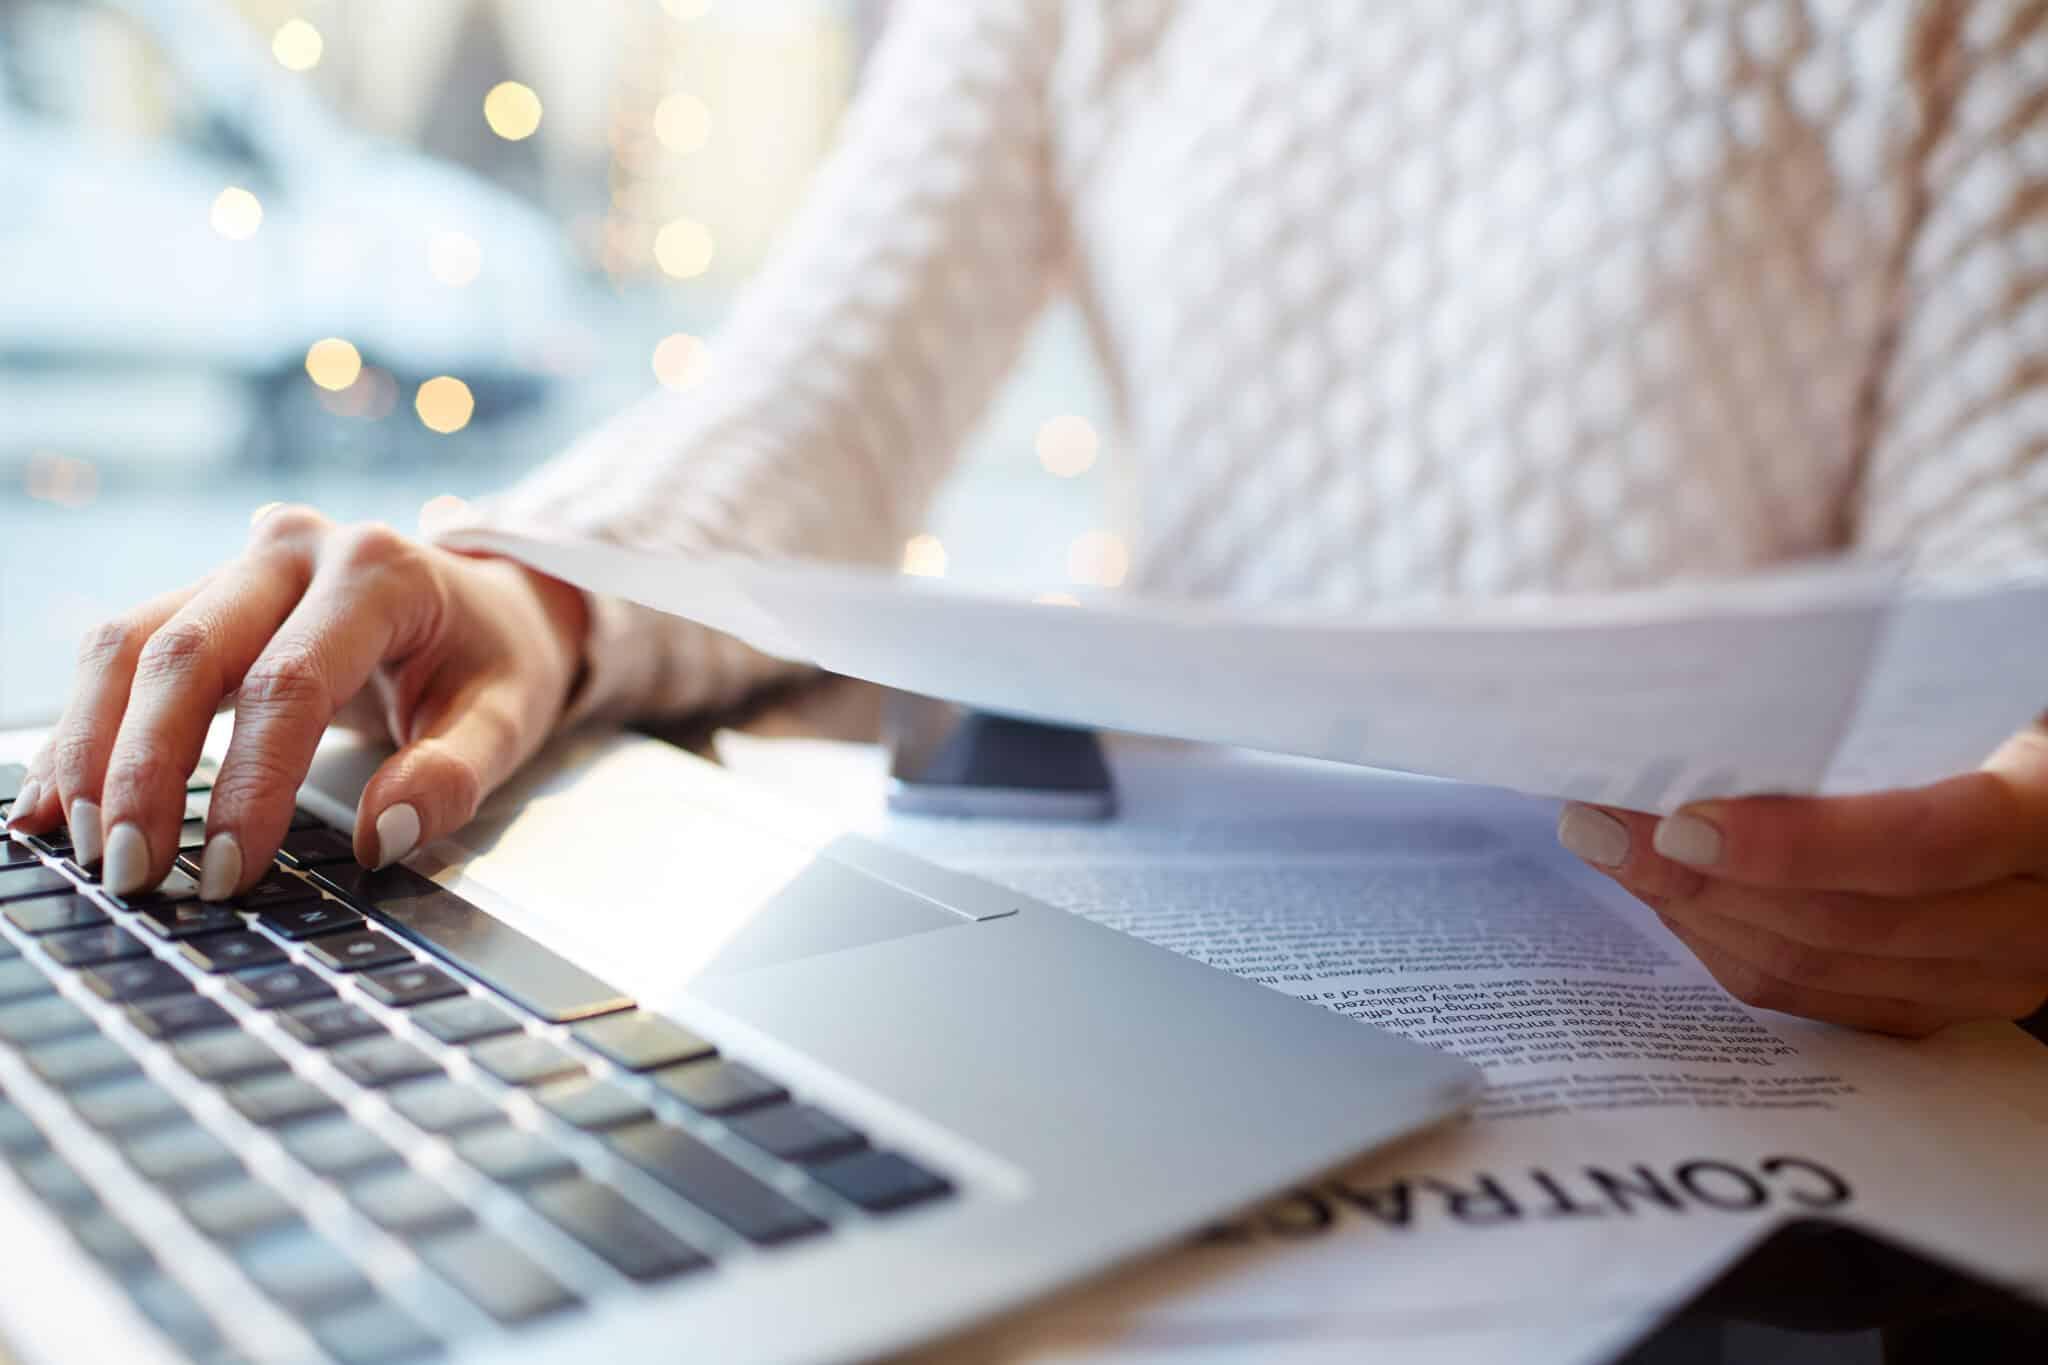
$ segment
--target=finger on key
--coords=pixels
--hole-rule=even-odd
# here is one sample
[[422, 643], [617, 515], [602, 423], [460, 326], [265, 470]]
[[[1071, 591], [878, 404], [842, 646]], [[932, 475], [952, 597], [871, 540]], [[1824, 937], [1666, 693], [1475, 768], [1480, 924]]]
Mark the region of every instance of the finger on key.
[[44, 833], [55, 824], [57, 819], [56, 786], [48, 777], [51, 765], [49, 744], [46, 740], [29, 762], [19, 792], [5, 822], [8, 828], [20, 829], [29, 833]]
[[311, 586], [245, 676], [236, 701], [234, 730], [214, 783], [208, 818], [208, 842], [230, 834], [242, 855], [237, 890], [263, 874], [288, 828], [297, 788], [304, 779], [321, 736], [341, 706], [362, 689], [380, 663], [419, 655], [444, 616], [443, 591], [420, 550], [384, 527], [367, 527], [331, 537], [322, 549]]
[[176, 856], [187, 777], [198, 761], [212, 717], [223, 697], [233, 691], [295, 605], [311, 577], [311, 556], [303, 545], [286, 541], [257, 544], [240, 560], [216, 576], [149, 638], [139, 655], [128, 705], [108, 764], [101, 804], [105, 835], [104, 885], [117, 896], [161, 882]]
[[425, 844], [461, 828], [472, 819], [484, 795], [500, 784], [536, 749], [547, 732], [546, 716], [526, 716], [525, 690], [508, 677], [468, 687], [439, 707], [426, 702], [436, 712], [429, 725], [382, 765], [364, 789], [358, 807], [355, 847], [359, 861], [376, 868], [390, 865]]
[[67, 707], [49, 742], [49, 768], [39, 783], [46, 812], [54, 788], [57, 814], [68, 823], [77, 861], [86, 866], [99, 861], [102, 845], [101, 792], [107, 764], [127, 705], [137, 660], [147, 638], [197, 590], [183, 589], [154, 598], [133, 611], [90, 630], [81, 643], [76, 676]]

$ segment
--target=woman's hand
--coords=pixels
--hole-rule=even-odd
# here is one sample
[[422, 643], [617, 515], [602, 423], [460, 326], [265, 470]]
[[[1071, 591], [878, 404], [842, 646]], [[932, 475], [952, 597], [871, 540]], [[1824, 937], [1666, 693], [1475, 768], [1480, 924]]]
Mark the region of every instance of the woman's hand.
[[2007, 742], [1980, 771], [1918, 789], [1841, 798], [1756, 798], [1702, 802], [1665, 817], [1568, 805], [1559, 822], [1559, 839], [1572, 851], [1650, 904], [1723, 986], [1749, 1004], [1868, 1029], [1919, 1037], [1966, 1018], [2024, 1018], [2048, 1001], [2048, 728], [2039, 725]]
[[231, 700], [236, 724], [213, 788], [202, 860], [202, 895], [220, 900], [252, 885], [266, 871], [290, 824], [296, 794], [323, 731], [338, 718], [385, 731], [400, 746], [363, 791], [354, 832], [355, 856], [366, 865], [384, 866], [468, 821], [485, 795], [537, 749], [559, 716], [579, 666], [586, 623], [578, 592], [505, 560], [465, 557], [409, 539], [382, 525], [338, 526], [308, 508], [281, 507], [260, 515], [244, 555], [191, 588], [158, 598], [87, 634], [67, 711], [30, 769], [9, 823], [35, 833], [67, 821], [80, 862], [103, 858], [103, 883], [116, 895], [155, 885], [167, 874], [177, 853], [187, 785], [215, 711]]

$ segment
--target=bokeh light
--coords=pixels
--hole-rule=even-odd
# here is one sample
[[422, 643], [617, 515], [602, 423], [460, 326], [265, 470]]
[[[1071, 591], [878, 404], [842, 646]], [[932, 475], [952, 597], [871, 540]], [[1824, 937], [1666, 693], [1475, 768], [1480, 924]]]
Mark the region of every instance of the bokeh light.
[[900, 571], [906, 575], [937, 578], [945, 576], [947, 569], [947, 552], [938, 537], [929, 533], [921, 533], [910, 538], [904, 545]]
[[468, 424], [474, 412], [474, 399], [468, 386], [460, 380], [449, 376], [439, 376], [421, 383], [415, 398], [415, 409], [422, 423], [431, 430], [441, 434], [449, 434], [460, 430]]
[[345, 390], [355, 383], [362, 371], [362, 360], [357, 347], [342, 338], [327, 338], [314, 342], [308, 349], [304, 365], [308, 375], [317, 386], [332, 393]]
[[675, 153], [690, 153], [702, 149], [709, 137], [711, 117], [708, 106], [695, 95], [685, 92], [677, 92], [664, 97], [656, 107], [653, 120], [654, 133], [664, 147]]
[[275, 59], [288, 70], [299, 72], [311, 70], [319, 64], [324, 53], [324, 41], [319, 31], [309, 22], [300, 18], [292, 18], [281, 25], [274, 34], [272, 48]]
[[672, 17], [681, 20], [692, 20], [704, 17], [711, 9], [711, 0], [661, 0], [661, 8]]
[[451, 287], [467, 286], [478, 278], [482, 264], [481, 248], [474, 238], [460, 231], [449, 230], [436, 233], [430, 240], [428, 246], [429, 269], [436, 280]]
[[691, 387], [702, 380], [709, 361], [709, 349], [701, 339], [685, 333], [675, 333], [663, 338], [655, 347], [652, 356], [652, 368], [660, 383], [671, 389], [683, 389]]
[[263, 208], [257, 197], [247, 189], [237, 186], [229, 186], [221, 191], [213, 201], [210, 212], [210, 222], [214, 230], [222, 236], [235, 241], [246, 240], [254, 236], [259, 229], [263, 219]]
[[1034, 448], [1042, 466], [1055, 477], [1072, 478], [1081, 475], [1094, 465], [1100, 449], [1100, 439], [1094, 426], [1085, 418], [1073, 415], [1061, 415], [1049, 419], [1038, 429]]
[[1087, 532], [1076, 538], [1070, 546], [1067, 561], [1068, 577], [1076, 583], [1106, 587], [1121, 586], [1129, 570], [1129, 551], [1124, 541], [1118, 536], [1109, 532], [1097, 530]]
[[45, 451], [31, 455], [25, 470], [25, 490], [30, 498], [72, 509], [83, 507], [94, 501], [100, 488], [97, 468], [89, 461]]
[[709, 266], [715, 251], [715, 243], [709, 229], [695, 219], [679, 218], [664, 225], [656, 235], [654, 249], [656, 262], [665, 274], [678, 279], [690, 279], [702, 274]]
[[496, 85], [486, 94], [483, 106], [485, 120], [493, 133], [509, 141], [520, 141], [532, 136], [539, 128], [544, 113], [538, 96], [530, 87], [515, 81], [505, 81]]

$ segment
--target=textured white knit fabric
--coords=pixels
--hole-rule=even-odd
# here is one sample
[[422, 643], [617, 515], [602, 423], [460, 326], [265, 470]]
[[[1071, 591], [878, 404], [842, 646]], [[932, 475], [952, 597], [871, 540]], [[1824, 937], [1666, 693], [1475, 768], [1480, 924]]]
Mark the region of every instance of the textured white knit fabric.
[[[719, 340], [712, 379], [632, 409], [489, 507], [487, 518], [653, 547], [734, 546], [872, 561], [893, 559], [1048, 294], [1070, 288], [1089, 319], [1138, 470], [1134, 587], [1164, 594], [1328, 602], [1616, 587], [1733, 571], [1851, 546], [1914, 551], [1938, 566], [1998, 568], [2048, 559], [2048, 6], [2005, 0], [939, 0], [900, 6], [831, 162], [791, 237]], [[584, 711], [665, 711], [726, 699], [770, 667], [734, 643], [616, 602], [598, 601]]]

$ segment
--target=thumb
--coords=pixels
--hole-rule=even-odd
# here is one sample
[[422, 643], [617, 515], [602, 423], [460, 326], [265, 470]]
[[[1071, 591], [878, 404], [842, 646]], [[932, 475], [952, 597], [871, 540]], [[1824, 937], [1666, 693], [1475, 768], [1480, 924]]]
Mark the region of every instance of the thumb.
[[483, 800], [532, 753], [539, 740], [521, 720], [523, 710], [517, 685], [508, 679], [483, 686], [449, 704], [431, 729], [386, 759], [365, 787], [357, 808], [354, 848], [358, 860], [369, 867], [389, 866], [429, 842], [455, 832], [472, 819]]

